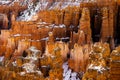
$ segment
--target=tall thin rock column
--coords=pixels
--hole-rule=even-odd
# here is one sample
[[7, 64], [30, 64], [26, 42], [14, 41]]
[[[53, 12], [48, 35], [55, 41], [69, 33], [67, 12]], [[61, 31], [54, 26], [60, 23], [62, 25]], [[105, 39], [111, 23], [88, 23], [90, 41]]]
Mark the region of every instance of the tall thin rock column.
[[49, 39], [46, 43], [46, 49], [45, 53], [46, 55], [53, 54], [53, 53], [55, 46], [54, 37], [52, 32], [49, 32]]
[[88, 9], [89, 8], [83, 8], [82, 13], [82, 15], [80, 21], [80, 26], [79, 30], [82, 30], [85, 34], [86, 39], [86, 43], [90, 43], [91, 41], [91, 34], [90, 21], [90, 13]]
[[83, 58], [84, 56], [83, 51], [83, 47], [78, 45], [79, 44], [74, 44], [74, 48], [71, 50], [70, 55], [71, 55], [69, 61], [68, 60], [69, 67], [75, 71], [75, 72], [79, 72], [84, 71], [84, 62]]
[[114, 10], [110, 8], [109, 11], [109, 25], [110, 29], [109, 27], [110, 32], [109, 34], [112, 38], [114, 35], [113, 36], [114, 30]]
[[102, 18], [102, 22], [101, 35], [101, 40], [102, 42], [106, 42], [109, 41], [109, 38], [113, 38], [113, 14], [112, 16], [113, 13], [111, 9], [109, 11], [107, 7], [104, 7], [102, 10], [103, 17]]
[[109, 14], [109, 28], [110, 26], [109, 30], [111, 39], [110, 38], [110, 43], [111, 49], [114, 49], [115, 47], [114, 41], [114, 37], [115, 31], [114, 32], [115, 28], [115, 14], [113, 9], [111, 8], [110, 7]]
[[108, 8], [104, 7], [102, 13], [103, 17], [102, 18], [102, 22], [101, 35], [101, 40], [102, 42], [106, 42], [108, 37], [109, 37], [109, 33], [108, 29], [109, 31], [108, 26], [109, 28], [108, 21]]
[[13, 30], [13, 26], [16, 20], [15, 17], [15, 16], [13, 12], [11, 15], [11, 24]]
[[85, 35], [83, 31], [79, 31], [79, 35], [78, 42], [76, 42], [80, 45], [84, 45], [85, 43]]
[[80, 16], [80, 9], [81, 8], [77, 7], [72, 8], [74, 9], [72, 21], [73, 27], [74, 25], [74, 30], [77, 31], [78, 29], [79, 22]]

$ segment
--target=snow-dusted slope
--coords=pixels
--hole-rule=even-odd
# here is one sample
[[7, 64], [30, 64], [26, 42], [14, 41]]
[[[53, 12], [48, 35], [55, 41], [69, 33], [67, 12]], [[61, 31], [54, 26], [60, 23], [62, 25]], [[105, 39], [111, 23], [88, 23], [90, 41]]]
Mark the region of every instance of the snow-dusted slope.
[[[37, 2], [33, 4], [34, 3], [30, 3], [28, 6], [28, 9], [21, 13], [21, 16], [17, 18], [17, 20], [24, 21], [28, 21], [32, 20], [33, 16], [37, 14], [36, 13], [40, 11], [41, 10], [49, 9], [49, 10], [57, 8], [58, 9], [63, 9], [67, 7], [68, 6], [79, 6], [80, 4], [80, 2], [76, 1], [75, 2], [69, 1], [61, 2], [63, 1], [59, 2], [55, 2], [51, 3], [49, 1], [45, 0], [41, 0]], [[26, 4], [26, 1], [25, 2]], [[51, 4], [52, 4], [52, 5], [51, 6]]]
[[0, 5], [8, 4], [12, 1], [9, 0], [0, 0]]
[[22, 0], [20, 4], [22, 5], [26, 5], [31, 4], [33, 0], [23, 0], [23, 2]]
[[33, 20], [33, 17], [36, 16], [36, 12], [37, 13], [41, 10], [49, 9], [49, 10], [57, 8], [58, 9], [63, 9], [67, 7], [68, 6], [79, 6], [81, 2], [86, 1], [86, 2], [89, 0], [55, 0], [54, 2], [51, 0], [0, 0], [0, 3], [3, 4], [9, 4], [9, 6], [14, 4], [15, 2], [19, 2], [21, 6], [22, 5], [27, 5], [28, 7], [29, 8], [22, 12], [21, 13], [19, 17], [17, 17], [18, 22], [19, 21], [28, 21]]
[[33, 4], [33, 2], [28, 5], [28, 9], [23, 12], [21, 12], [21, 16], [18, 17], [17, 20], [24, 21], [28, 21], [32, 20], [33, 16], [35, 16], [37, 12], [40, 12], [38, 11], [46, 9], [49, 3], [47, 2], [37, 2]]
[[57, 8], [58, 9], [64, 9], [69, 6], [80, 6], [80, 2], [76, 2], [78, 1], [74, 2], [57, 2], [53, 3], [53, 5], [49, 8], [50, 10], [53, 9]]
[[27, 21], [31, 20], [32, 16], [35, 15], [40, 8], [40, 4], [38, 2], [37, 5], [35, 5], [32, 3], [28, 5], [28, 9], [23, 12], [21, 12], [21, 16], [16, 19], [18, 20]]

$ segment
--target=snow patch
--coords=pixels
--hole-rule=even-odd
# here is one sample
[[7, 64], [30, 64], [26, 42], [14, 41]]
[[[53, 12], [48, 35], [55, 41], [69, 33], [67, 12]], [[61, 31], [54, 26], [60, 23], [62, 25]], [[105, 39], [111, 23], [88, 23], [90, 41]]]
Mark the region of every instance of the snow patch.
[[4, 0], [0, 0], [0, 4], [5, 5], [6, 4], [8, 4], [12, 1], [7, 0], [9, 1]]
[[63, 80], [80, 80], [77, 76], [78, 73], [74, 72], [70, 69], [69, 70], [68, 63], [69, 62], [65, 62], [62, 67], [63, 69]]

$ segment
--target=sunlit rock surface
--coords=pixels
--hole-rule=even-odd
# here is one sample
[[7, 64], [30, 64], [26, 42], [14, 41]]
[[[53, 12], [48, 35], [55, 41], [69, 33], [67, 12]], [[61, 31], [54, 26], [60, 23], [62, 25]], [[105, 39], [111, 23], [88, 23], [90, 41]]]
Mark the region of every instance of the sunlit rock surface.
[[1, 0], [0, 3], [0, 80], [89, 80], [108, 80], [112, 79], [119, 80], [119, 56], [120, 48], [119, 50], [120, 36], [119, 38], [120, 32], [120, 27], [119, 29], [120, 21], [120, 0]]

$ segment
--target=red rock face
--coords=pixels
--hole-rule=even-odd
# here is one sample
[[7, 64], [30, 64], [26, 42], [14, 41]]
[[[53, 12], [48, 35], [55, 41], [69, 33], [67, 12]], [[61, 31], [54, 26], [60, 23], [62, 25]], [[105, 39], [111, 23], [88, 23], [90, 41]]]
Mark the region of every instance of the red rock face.
[[85, 33], [83, 31], [79, 31], [79, 35], [78, 42], [76, 42], [80, 45], [84, 45], [86, 43], [85, 40]]
[[85, 35], [86, 39], [86, 43], [88, 43], [88, 45], [91, 41], [91, 33], [90, 20], [90, 13], [88, 9], [87, 8], [83, 8], [82, 13], [82, 15], [80, 21], [80, 28], [79, 29], [83, 31]]
[[8, 20], [7, 15], [3, 14], [0, 14], [0, 19], [1, 29], [8, 29]]
[[73, 45], [76, 43], [80, 44], [78, 45], [90, 44], [91, 42], [91, 36], [92, 38], [91, 33], [90, 20], [90, 14], [88, 9], [84, 8], [83, 7], [82, 15], [80, 19], [80, 23], [79, 26], [80, 24], [78, 32], [79, 33], [71, 32], [71, 41]]
[[[62, 62], [68, 61], [68, 64], [71, 69], [76, 72], [85, 72], [85, 75], [83, 76], [83, 80], [86, 79], [106, 80], [106, 74], [98, 72], [97, 72], [95, 65], [98, 69], [102, 67], [102, 68], [109, 67], [109, 62], [110, 54], [110, 50], [109, 45], [103, 43], [109, 41], [109, 37], [111, 38], [110, 43], [111, 47], [114, 47], [114, 39], [115, 19], [117, 11], [116, 11], [114, 2], [106, 0], [103, 1], [97, 0], [98, 2], [83, 3], [79, 6], [78, 7], [71, 5], [65, 8], [61, 9], [60, 8], [64, 2], [69, 0], [51, 0], [47, 1], [50, 3], [47, 7], [47, 9], [41, 11], [37, 13], [38, 19], [34, 21], [17, 21], [16, 18], [22, 10], [23, 11], [26, 7], [24, 6], [20, 6], [17, 2], [13, 5], [8, 7], [9, 6], [0, 6], [0, 18], [0, 24], [1, 28], [6, 29], [8, 29], [8, 30], [1, 30], [0, 39], [0, 56], [5, 56], [5, 63], [7, 59], [11, 61], [10, 62], [14, 59], [18, 59], [18, 57], [23, 57], [23, 53], [31, 46], [34, 46], [42, 52], [41, 54], [48, 57], [43, 60], [42, 60], [40, 56], [40, 61], [34, 63], [39, 67], [43, 67], [40, 65], [50, 65], [53, 70], [50, 71], [50, 80], [55, 80], [57, 75], [57, 77], [61, 78], [59, 79], [62, 80], [62, 69], [57, 67], [62, 67]], [[101, 36], [100, 37], [101, 43], [95, 44], [98, 46], [94, 46], [92, 43], [92, 36], [93, 29], [91, 28], [96, 28], [94, 29], [102, 32], [97, 34]], [[62, 2], [58, 6], [58, 8], [47, 10], [48, 8], [54, 1]], [[8, 28], [8, 19], [10, 20], [11, 28], [9, 29]], [[64, 38], [68, 37], [69, 35], [70, 40], [64, 41]], [[28, 51], [28, 54], [30, 55], [33, 53]], [[35, 0], [30, 0], [35, 3], [37, 1]], [[18, 68], [21, 64], [18, 63]], [[70, 0], [74, 2], [76, 0]], [[103, 18], [100, 21], [99, 18]], [[111, 67], [113, 63], [111, 61]], [[111, 71], [115, 71], [112, 68]], [[102, 28], [98, 30], [101, 26]], [[11, 16], [10, 14], [11, 11]], [[91, 47], [92, 44], [92, 49]], [[23, 61], [24, 62], [27, 60]], [[99, 28], [98, 27], [99, 24]]]
[[[70, 54], [71, 54], [71, 57], [69, 61], [72, 61], [72, 62], [69, 62], [69, 65], [74, 70], [78, 72], [81, 72], [81, 71], [86, 72], [86, 69], [87, 69], [89, 62], [90, 51], [91, 51], [90, 45], [84, 45], [84, 46], [80, 46], [77, 44], [74, 45], [74, 49], [71, 52]], [[74, 66], [70, 64], [75, 63], [76, 64], [76, 66], [75, 65]], [[76, 45], [78, 46], [78, 48], [75, 48]], [[74, 58], [73, 57], [74, 57]], [[73, 66], [73, 67], [72, 66]], [[79, 67], [78, 67], [79, 66]], [[73, 68], [74, 67], [74, 68]]]
[[26, 40], [21, 40], [20, 42], [19, 40], [18, 47], [18, 52], [22, 54], [24, 50], [28, 49], [30, 46], [30, 42]]
[[3, 23], [3, 16], [1, 14], [0, 19], [0, 24], [2, 27]]
[[108, 27], [109, 29], [108, 25], [109, 27], [108, 20], [108, 10], [109, 9], [105, 8], [103, 10], [103, 18], [101, 31], [101, 35], [104, 43], [106, 40], [107, 42], [106, 38], [109, 37], [109, 31]]
[[[114, 28], [115, 30], [114, 23], [114, 16], [113, 9], [108, 10], [107, 6], [106, 8], [103, 8], [103, 15], [102, 22], [101, 35], [101, 39], [104, 43], [105, 42], [109, 40], [109, 37], [111, 37], [111, 41], [113, 39], [114, 35]], [[114, 45], [112, 42], [111, 45]]]
[[1, 37], [0, 38], [4, 45], [5, 44], [6, 45], [7, 44], [7, 40], [9, 36], [10, 38], [10, 31], [6, 30], [2, 30], [1, 33]]

